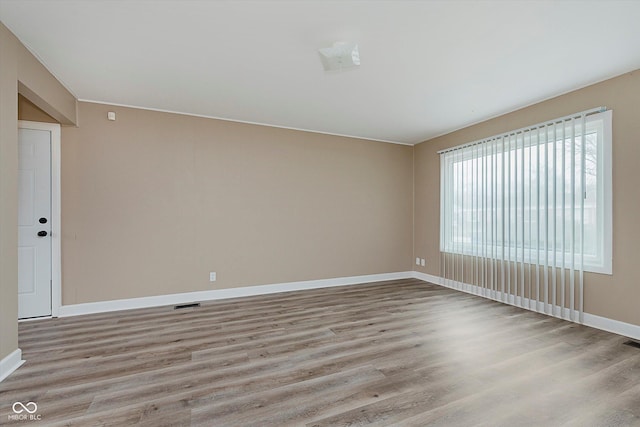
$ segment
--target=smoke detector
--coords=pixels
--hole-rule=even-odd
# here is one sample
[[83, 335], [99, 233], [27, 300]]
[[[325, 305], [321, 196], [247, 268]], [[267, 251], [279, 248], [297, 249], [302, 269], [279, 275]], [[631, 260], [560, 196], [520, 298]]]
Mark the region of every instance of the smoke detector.
[[325, 71], [340, 71], [346, 69], [358, 67], [360, 64], [360, 60], [358, 46], [356, 43], [346, 42], [335, 42], [332, 47], [318, 49]]

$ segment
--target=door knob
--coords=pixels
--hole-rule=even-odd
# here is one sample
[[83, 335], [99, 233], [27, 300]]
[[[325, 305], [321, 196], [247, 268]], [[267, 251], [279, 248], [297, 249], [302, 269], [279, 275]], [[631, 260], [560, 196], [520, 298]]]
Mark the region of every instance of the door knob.
[[39, 223], [44, 224], [46, 224], [48, 222], [47, 218], [42, 217], [39, 219]]
[[48, 235], [47, 231], [40, 231], [36, 234], [40, 237], [44, 237]]

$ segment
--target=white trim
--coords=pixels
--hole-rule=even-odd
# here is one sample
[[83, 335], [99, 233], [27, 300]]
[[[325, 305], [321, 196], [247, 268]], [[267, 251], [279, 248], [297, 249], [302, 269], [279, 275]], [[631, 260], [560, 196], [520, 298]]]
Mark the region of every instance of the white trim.
[[60, 306], [59, 316], [64, 317], [124, 310], [144, 308], [232, 298], [302, 290], [369, 283], [383, 281], [413, 278], [413, 271], [400, 272], [315, 280], [253, 286], [192, 292], [126, 299], [66, 305]]
[[411, 143], [394, 141], [361, 136], [352, 135], [328, 132], [317, 130], [270, 124], [258, 122], [214, 116], [191, 113], [140, 106], [87, 99], [77, 99], [78, 102], [82, 102], [106, 105], [150, 111], [173, 114], [231, 122], [268, 127], [305, 132], [341, 137], [400, 145], [413, 146], [418, 143]]
[[56, 318], [59, 314], [59, 309], [61, 305], [61, 210], [61, 128], [59, 124], [55, 123], [47, 123], [18, 120], [18, 127], [21, 129], [30, 129], [48, 131], [51, 133], [51, 250], [51, 316]]
[[640, 340], [640, 326], [619, 321], [595, 315], [587, 313], [584, 313], [584, 320], [583, 324], [594, 328], [614, 333], [635, 339], [636, 340]]
[[613, 145], [612, 120], [612, 110], [608, 110], [603, 113], [603, 169], [602, 173], [603, 197], [603, 211], [604, 215], [603, 222], [603, 262], [602, 273], [612, 275], [613, 273], [613, 230], [612, 226], [613, 218], [613, 202], [612, 197], [613, 193], [612, 176], [612, 167], [613, 163], [612, 156]]
[[61, 155], [61, 132], [60, 125], [56, 124], [52, 130], [51, 135], [52, 153], [51, 162], [51, 183], [52, 187], [51, 198], [52, 248], [52, 316], [57, 318], [59, 309], [62, 303], [61, 289], [62, 285], [61, 258]]
[[[413, 271], [413, 278], [456, 290], [516, 306], [532, 311], [536, 311], [551, 316], [553, 315], [544, 312], [544, 302], [538, 301], [536, 305], [534, 300], [524, 299], [524, 307], [520, 307], [520, 297], [515, 297], [512, 295], [508, 295], [508, 302], [501, 300], [502, 294], [499, 290], [493, 299], [482, 294], [482, 288], [470, 284], [462, 283], [457, 283], [457, 287], [450, 285], [441, 277]], [[587, 313], [584, 313], [584, 318], [583, 325], [628, 337], [638, 340], [640, 340], [640, 325], [629, 324], [624, 322]], [[571, 314], [568, 308], [565, 308], [561, 316], [554, 316], [565, 320], [569, 320]], [[578, 312], [576, 309], [573, 314], [573, 319], [578, 319]]]
[[445, 286], [444, 283], [445, 282], [441, 277], [428, 274], [415, 271], [414, 270], [413, 278], [425, 281], [431, 283], [443, 286]]
[[3, 358], [0, 362], [0, 383], [5, 379], [25, 362], [22, 358], [21, 349], [18, 348], [8, 355]]
[[18, 319], [18, 323], [25, 323], [35, 321], [39, 321], [45, 319], [52, 319], [55, 317], [51, 316], [43, 316], [39, 317], [33, 317], [21, 319]]
[[[316, 280], [284, 283], [205, 291], [116, 300], [60, 306], [59, 316], [63, 317], [160, 306], [206, 301], [302, 290], [361, 284], [384, 281], [413, 278], [486, 298], [479, 287], [468, 284], [460, 284], [460, 288], [448, 284], [442, 277], [415, 271], [401, 272]], [[640, 340], [640, 325], [635, 325], [591, 314], [585, 312], [583, 325]], [[535, 307], [542, 314], [544, 314], [544, 303], [540, 301], [534, 308], [528, 299], [524, 299], [524, 307], [520, 307], [520, 297], [509, 296], [508, 304], [535, 311]], [[504, 303], [501, 292], [496, 290], [495, 297], [490, 299]], [[560, 318], [569, 319], [570, 312], [566, 307]], [[13, 370], [20, 366], [20, 356], [17, 356], [17, 363]], [[574, 318], [578, 318], [574, 311]]]

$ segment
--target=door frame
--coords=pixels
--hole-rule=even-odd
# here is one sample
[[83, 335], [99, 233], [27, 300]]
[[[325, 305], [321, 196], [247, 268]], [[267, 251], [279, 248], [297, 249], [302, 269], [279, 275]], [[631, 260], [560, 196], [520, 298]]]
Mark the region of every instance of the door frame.
[[51, 135], [51, 250], [51, 317], [58, 317], [60, 308], [62, 304], [61, 285], [62, 280], [61, 275], [61, 202], [61, 167], [61, 129], [60, 124], [18, 120], [18, 129], [28, 129], [49, 131]]

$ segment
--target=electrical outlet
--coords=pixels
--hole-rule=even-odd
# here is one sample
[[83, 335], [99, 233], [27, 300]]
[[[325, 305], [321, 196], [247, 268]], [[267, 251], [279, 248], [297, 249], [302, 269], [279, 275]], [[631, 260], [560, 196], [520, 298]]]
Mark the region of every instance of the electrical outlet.
[[416, 257], [416, 265], [420, 265], [420, 258], [418, 257]]
[[215, 282], [216, 280], [216, 272], [210, 272], [210, 276], [209, 278], [210, 282]]
[[422, 259], [420, 260], [420, 264], [423, 268], [426, 264], [426, 260], [425, 259]]

